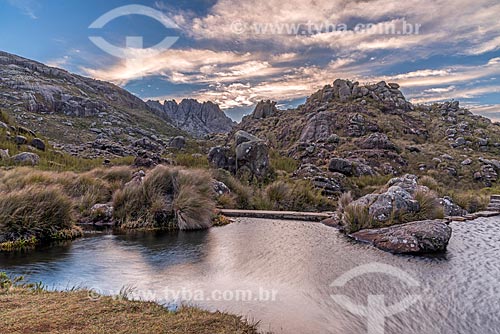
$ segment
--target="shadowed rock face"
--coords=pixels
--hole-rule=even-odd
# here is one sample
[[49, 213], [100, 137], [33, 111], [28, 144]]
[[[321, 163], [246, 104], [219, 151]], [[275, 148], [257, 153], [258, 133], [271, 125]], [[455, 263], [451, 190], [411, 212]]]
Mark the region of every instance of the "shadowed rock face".
[[9, 91], [10, 95], [2, 94], [0, 101], [0, 106], [7, 107], [6, 103], [19, 103], [22, 109], [33, 112], [48, 112], [60, 113], [70, 116], [95, 116], [102, 112], [110, 111], [113, 107], [120, 106], [130, 108], [141, 108], [147, 110], [145, 103], [140, 99], [132, 94], [112, 84], [72, 74], [64, 70], [44, 65], [40, 63], [0, 51], [0, 88], [2, 92]]
[[174, 125], [195, 137], [202, 137], [214, 133], [229, 133], [235, 124], [219, 107], [218, 105], [211, 102], [205, 102], [201, 103], [193, 99], [184, 99], [178, 104], [175, 100], [167, 101], [162, 104], [157, 101], [147, 101], [148, 106], [155, 110], [157, 114], [171, 121]]
[[362, 230], [351, 235], [357, 240], [373, 244], [377, 248], [399, 254], [430, 253], [445, 251], [452, 233], [451, 229], [444, 221], [434, 220], [416, 222], [379, 229]]
[[234, 136], [235, 145], [234, 150], [229, 147], [223, 147], [219, 146], [211, 148], [208, 155], [209, 164], [214, 168], [219, 168], [227, 170], [233, 173], [242, 175], [246, 174], [252, 178], [262, 179], [268, 175], [270, 171], [269, 148], [268, 144], [264, 141], [244, 131], [238, 131]]
[[278, 111], [276, 107], [276, 102], [273, 102], [269, 100], [265, 101], [262, 101], [258, 103], [253, 113], [252, 112], [252, 117], [256, 119], [261, 119], [274, 116], [276, 115]]

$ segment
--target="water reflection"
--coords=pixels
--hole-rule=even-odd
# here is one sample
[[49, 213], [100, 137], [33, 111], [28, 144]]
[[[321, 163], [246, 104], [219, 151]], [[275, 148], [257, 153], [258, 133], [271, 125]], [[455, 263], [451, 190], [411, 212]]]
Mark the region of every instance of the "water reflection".
[[[0, 254], [0, 269], [13, 274], [27, 274], [30, 280], [44, 282], [56, 288], [79, 285], [117, 292], [124, 286], [134, 286], [139, 291], [153, 292], [150, 297], [166, 303], [173, 296], [164, 294], [165, 290], [203, 290], [209, 297], [211, 292], [219, 290], [250, 290], [256, 297], [261, 289], [278, 291], [277, 301], [201, 300], [195, 302], [205, 308], [225, 310], [259, 320], [264, 328], [279, 333], [366, 333], [366, 319], [350, 313], [334, 302], [330, 295], [337, 292], [346, 295], [356, 303], [366, 305], [368, 295], [383, 294], [387, 304], [394, 304], [409, 294], [419, 293], [422, 298], [420, 302], [386, 321], [386, 333], [496, 333], [500, 325], [500, 306], [497, 302], [500, 295], [500, 221], [496, 219], [484, 219], [469, 223], [453, 223], [454, 232], [447, 253], [441, 256], [427, 258], [391, 255], [368, 246], [350, 242], [332, 228], [312, 223], [244, 219], [235, 224], [202, 232], [104, 234], [78, 240], [70, 244], [41, 250], [28, 254]], [[341, 275], [358, 266], [375, 262], [389, 264], [405, 271], [420, 283], [419, 289], [410, 287], [395, 278], [380, 274], [358, 277], [341, 289], [329, 287], [331, 283]]]

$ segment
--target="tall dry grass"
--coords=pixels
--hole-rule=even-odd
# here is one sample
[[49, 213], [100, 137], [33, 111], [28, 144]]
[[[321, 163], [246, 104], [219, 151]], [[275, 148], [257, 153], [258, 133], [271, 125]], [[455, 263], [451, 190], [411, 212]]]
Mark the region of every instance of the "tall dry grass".
[[[54, 186], [45, 187], [39, 186], [31, 186], [21, 189], [8, 192], [0, 192], [0, 243], [11, 242], [22, 240], [28, 240], [32, 239], [37, 242], [46, 240], [57, 239], [63, 234], [71, 236], [78, 233], [74, 226], [71, 212], [72, 210], [72, 202], [64, 193], [60, 187]], [[64, 232], [64, 230], [75, 230], [72, 232]]]
[[183, 230], [207, 228], [211, 226], [215, 207], [215, 195], [212, 188], [210, 175], [206, 172], [201, 170], [185, 170], [177, 167], [157, 166], [147, 175], [142, 183], [131, 183], [116, 192], [113, 197], [114, 216], [121, 226], [127, 228], [178, 228]]

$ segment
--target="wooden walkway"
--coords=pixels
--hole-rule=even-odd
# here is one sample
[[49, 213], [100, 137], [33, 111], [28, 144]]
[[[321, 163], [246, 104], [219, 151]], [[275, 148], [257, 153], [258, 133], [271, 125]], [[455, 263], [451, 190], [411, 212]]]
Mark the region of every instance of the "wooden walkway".
[[320, 213], [306, 212], [280, 211], [262, 211], [250, 210], [222, 209], [218, 211], [224, 215], [228, 217], [236, 217], [259, 218], [268, 219], [289, 220], [312, 221], [319, 222], [326, 219], [330, 218], [332, 215], [332, 213], [324, 212]]

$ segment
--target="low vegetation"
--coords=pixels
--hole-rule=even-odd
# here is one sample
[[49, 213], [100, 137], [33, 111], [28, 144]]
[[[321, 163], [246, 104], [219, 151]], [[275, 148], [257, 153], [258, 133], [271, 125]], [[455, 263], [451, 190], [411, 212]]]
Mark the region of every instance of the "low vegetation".
[[0, 272], [0, 327], [3, 333], [73, 333], [77, 334], [100, 333], [154, 333], [185, 334], [189, 333], [252, 334], [258, 333], [257, 326], [248, 323], [240, 317], [220, 312], [208, 312], [195, 307], [181, 307], [175, 311], [170, 311], [158, 304], [152, 302], [134, 301], [122, 298], [95, 295], [91, 292], [83, 290], [60, 292], [50, 292], [46, 291], [38, 285], [24, 284], [18, 279], [11, 279], [6, 275]]
[[490, 201], [490, 194], [481, 193], [476, 191], [450, 191], [449, 195], [455, 203], [466, 210], [470, 213], [478, 212], [486, 209]]
[[277, 151], [273, 149], [270, 153], [270, 163], [272, 168], [277, 171], [283, 171], [290, 174], [296, 171], [299, 166], [299, 165], [298, 161], [290, 157], [285, 156]]
[[286, 178], [281, 178], [266, 185], [261, 186], [253, 184], [248, 184], [227, 172], [222, 170], [215, 170], [212, 174], [215, 179], [223, 183], [230, 189], [231, 193], [219, 196], [217, 206], [225, 208], [255, 210], [278, 210], [301, 211], [331, 211], [335, 209], [335, 201], [322, 195], [321, 190], [313, 187], [309, 180], [293, 180]]
[[259, 197], [261, 200], [257, 206], [258, 209], [286, 210], [299, 211], [332, 211], [335, 207], [335, 202], [322, 195], [321, 190], [314, 188], [310, 182], [306, 180], [293, 181], [279, 180], [270, 184], [264, 189]]
[[444, 219], [444, 209], [440, 204], [436, 193], [432, 191], [423, 191], [419, 190], [414, 194], [414, 198], [419, 204], [419, 211], [415, 212], [404, 212], [399, 215], [394, 221], [396, 223], [405, 223], [415, 221], [429, 220], [436, 219]]
[[481, 190], [463, 189], [457, 189], [446, 182], [439, 182], [431, 176], [425, 175], [419, 179], [419, 184], [427, 187], [438, 194], [438, 196], [442, 197], [446, 196], [451, 198], [453, 202], [470, 213], [474, 213], [486, 209], [490, 201], [490, 195], [495, 194], [500, 192], [494, 188], [485, 188]]
[[[87, 159], [76, 157], [61, 151], [55, 150], [44, 140], [47, 147], [45, 151], [32, 149], [40, 157], [40, 161], [36, 168], [40, 170], [55, 171], [67, 171], [82, 172], [103, 166], [104, 158]], [[6, 150], [11, 157], [22, 152], [31, 151], [29, 146], [25, 145], [17, 145], [11, 138], [17, 134], [12, 131], [8, 131], [0, 126], [0, 149]], [[118, 166], [121, 165], [130, 165], [134, 159], [133, 157], [123, 157], [121, 158], [114, 158], [110, 160], [110, 165]], [[15, 163], [9, 159], [3, 159], [0, 155], [0, 167], [16, 167]], [[9, 116], [4, 112], [0, 112], [0, 121], [7, 124], [10, 124]], [[29, 143], [34, 137], [28, 133], [22, 133]]]
[[205, 154], [203, 155], [199, 153], [177, 153], [173, 157], [177, 165], [186, 167], [190, 168], [207, 169], [209, 168], [209, 164]]
[[131, 167], [98, 168], [85, 173], [40, 171], [32, 168], [25, 167], [4, 171], [0, 170], [0, 249], [5, 250], [32, 247], [40, 243], [55, 240], [72, 239], [81, 235], [81, 231], [75, 224], [81, 222], [92, 222], [95, 217], [92, 209], [95, 204], [114, 204], [114, 217], [117, 223], [124, 228], [196, 229], [209, 227], [214, 213], [215, 199], [209, 173], [201, 170], [189, 170], [177, 167], [158, 166], [147, 173], [144, 182], [134, 176], [135, 170]]
[[81, 235], [81, 230], [73, 225], [71, 216], [72, 204], [70, 200], [59, 187], [44, 187], [30, 186], [25, 188], [7, 193], [0, 193], [0, 248], [6, 250], [14, 248], [32, 246], [42, 241], [65, 239], [71, 239]]
[[379, 226], [370, 214], [367, 206], [353, 204], [347, 206], [343, 212], [343, 228], [346, 233], [353, 233], [363, 229], [380, 227]]
[[145, 176], [144, 182], [132, 182], [116, 192], [113, 197], [114, 217], [123, 228], [164, 228], [197, 229], [210, 227], [214, 212], [215, 205], [214, 196], [208, 173], [200, 170], [185, 170], [177, 168], [164, 166], [158, 166]]

